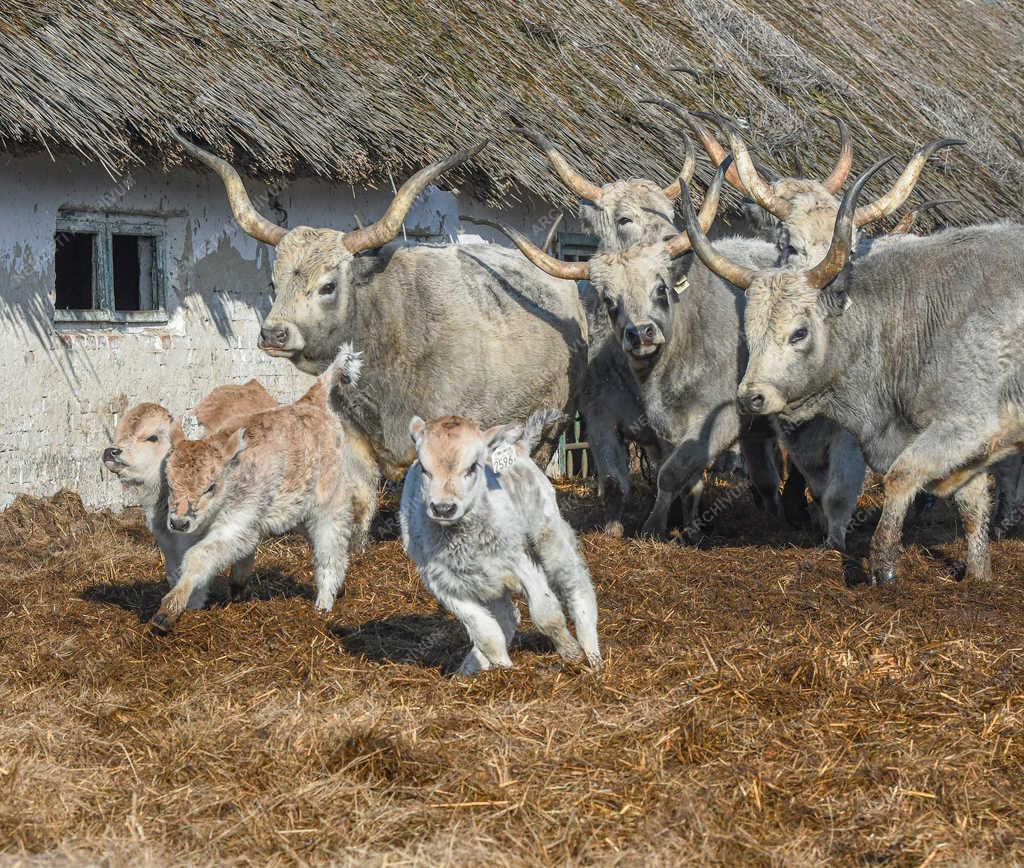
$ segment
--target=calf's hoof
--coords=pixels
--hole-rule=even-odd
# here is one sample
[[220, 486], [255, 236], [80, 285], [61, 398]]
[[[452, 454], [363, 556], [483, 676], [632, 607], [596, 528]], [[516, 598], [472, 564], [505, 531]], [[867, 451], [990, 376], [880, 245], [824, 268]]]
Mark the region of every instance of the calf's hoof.
[[164, 610], [159, 610], [153, 617], [150, 622], [150, 627], [152, 632], [158, 635], [167, 635], [172, 631], [176, 623], [177, 618]]
[[881, 586], [888, 586], [896, 584], [898, 577], [896, 570], [892, 567], [872, 568], [870, 585], [878, 587]]

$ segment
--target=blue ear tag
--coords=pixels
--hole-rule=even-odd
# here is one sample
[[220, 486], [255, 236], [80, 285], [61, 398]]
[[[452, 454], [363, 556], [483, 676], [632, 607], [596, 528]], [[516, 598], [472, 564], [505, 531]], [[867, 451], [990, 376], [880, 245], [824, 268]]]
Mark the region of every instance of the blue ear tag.
[[515, 465], [518, 456], [515, 448], [512, 444], [505, 443], [496, 448], [492, 453], [490, 463], [495, 473], [500, 474], [508, 470]]

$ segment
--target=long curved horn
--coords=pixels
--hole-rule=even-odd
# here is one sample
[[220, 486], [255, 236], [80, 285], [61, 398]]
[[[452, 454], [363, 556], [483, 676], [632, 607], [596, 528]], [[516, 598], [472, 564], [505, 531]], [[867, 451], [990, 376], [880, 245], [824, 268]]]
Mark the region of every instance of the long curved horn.
[[697, 218], [690, 197], [688, 185], [683, 183], [682, 201], [686, 232], [691, 247], [707, 268], [731, 283], [745, 290], [750, 286], [756, 275], [755, 271], [732, 262], [716, 250], [711, 244]]
[[914, 227], [921, 214], [928, 210], [938, 208], [945, 205], [958, 203], [962, 200], [956, 199], [945, 199], [941, 200], [931, 200], [924, 202], [916, 208], [906, 213], [887, 235], [905, 234], [909, 233]]
[[568, 280], [589, 280], [589, 262], [566, 262], [549, 255], [518, 231], [503, 223], [464, 215], [460, 215], [461, 220], [479, 225], [487, 226], [501, 232], [514, 242], [523, 254], [535, 265], [555, 277]]
[[382, 217], [374, 223], [343, 235], [342, 242], [346, 249], [353, 253], [382, 246], [393, 240], [416, 199], [423, 190], [445, 172], [477, 155], [490, 143], [486, 139], [449, 157], [423, 168], [402, 184]]
[[[671, 113], [684, 122], [701, 142], [702, 146], [715, 166], [722, 164], [728, 154], [721, 146], [709, 129], [698, 121], [687, 111], [672, 102], [657, 98], [651, 97], [639, 100], [643, 104], [656, 105]], [[734, 163], [725, 176], [726, 180], [736, 189], [746, 196], [746, 192]]]
[[892, 161], [895, 157], [889, 156], [878, 161], [860, 176], [844, 196], [839, 208], [829, 249], [818, 264], [804, 272], [808, 283], [813, 288], [821, 290], [828, 286], [838, 275], [849, 261], [852, 251], [854, 234], [856, 201], [867, 181], [883, 167]]
[[689, 183], [693, 176], [696, 166], [696, 158], [694, 146], [692, 140], [684, 134], [682, 135], [685, 151], [685, 159], [683, 167], [676, 180], [671, 184], [663, 189], [663, 193], [668, 199], [673, 200], [677, 199], [681, 192], [680, 177], [685, 179]]
[[[729, 154], [724, 161], [720, 164], [711, 183], [706, 190], [705, 198], [698, 216], [698, 220], [702, 233], [707, 234], [717, 214], [722, 184], [726, 173], [731, 165], [732, 158]], [[668, 255], [674, 259], [691, 249], [691, 242], [687, 232], [682, 232], [666, 244]], [[681, 178], [681, 182], [685, 180], [687, 184], [690, 180]]]
[[791, 204], [776, 195], [769, 184], [761, 177], [743, 140], [733, 124], [723, 116], [716, 113], [704, 112], [693, 112], [697, 117], [709, 120], [716, 124], [728, 138], [738, 173], [747, 192], [755, 202], [781, 220], [786, 220], [791, 212]]
[[844, 120], [837, 116], [831, 116], [838, 128], [841, 141], [840, 155], [830, 175], [821, 183], [832, 195], [837, 195], [846, 181], [851, 171], [853, 158], [852, 145], [849, 129]]
[[542, 249], [546, 253], [550, 253], [556, 240], [557, 233], [565, 215], [564, 212], [560, 212], [548, 231]]
[[245, 189], [243, 181], [235, 169], [226, 161], [200, 148], [185, 138], [174, 128], [170, 126], [169, 131], [174, 138], [190, 155], [210, 168], [221, 178], [226, 189], [230, 207], [239, 226], [250, 236], [265, 243], [276, 246], [288, 231], [261, 215], [254, 207]]
[[545, 155], [556, 174], [566, 187], [580, 197], [596, 202], [601, 198], [603, 191], [601, 187], [595, 184], [574, 169], [556, 148], [551, 141], [537, 131], [523, 127], [518, 127], [514, 130], [526, 138]]
[[854, 217], [854, 222], [857, 227], [861, 227], [886, 217], [903, 204], [912, 192], [928, 159], [937, 151], [943, 148], [966, 144], [966, 140], [954, 138], [944, 138], [935, 140], [919, 148], [913, 155], [903, 172], [887, 193], [872, 202], [863, 205], [858, 208]]

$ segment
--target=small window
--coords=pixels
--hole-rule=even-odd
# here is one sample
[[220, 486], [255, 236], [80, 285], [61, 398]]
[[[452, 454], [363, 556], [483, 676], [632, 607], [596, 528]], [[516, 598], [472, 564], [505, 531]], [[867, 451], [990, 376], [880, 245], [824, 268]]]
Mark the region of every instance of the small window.
[[166, 322], [164, 268], [166, 229], [162, 221], [128, 215], [79, 213], [66, 212], [59, 217], [55, 237], [55, 320], [67, 322]]
[[574, 262], [587, 261], [596, 254], [599, 240], [596, 236], [578, 233], [558, 233], [557, 240], [557, 258], [565, 261]]

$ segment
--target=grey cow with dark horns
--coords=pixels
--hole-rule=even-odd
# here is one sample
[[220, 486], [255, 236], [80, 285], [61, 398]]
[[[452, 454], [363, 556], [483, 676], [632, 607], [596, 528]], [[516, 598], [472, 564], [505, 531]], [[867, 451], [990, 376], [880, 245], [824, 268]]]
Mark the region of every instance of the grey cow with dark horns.
[[[222, 177], [236, 221], [250, 235], [277, 248], [273, 272], [274, 303], [261, 331], [260, 347], [270, 355], [286, 358], [306, 373], [319, 374], [329, 366], [343, 343], [350, 343], [364, 355], [359, 401], [347, 402], [348, 422], [363, 435], [386, 475], [399, 479], [414, 458], [406, 427], [413, 414], [433, 418], [456, 410], [484, 426], [526, 417], [539, 408], [571, 409], [587, 360], [588, 335], [585, 316], [573, 282], [553, 279], [537, 271], [513, 252], [496, 245], [433, 245], [381, 247], [394, 239], [417, 196], [441, 174], [480, 153], [486, 142], [423, 169], [403, 184], [378, 222], [351, 232], [301, 226], [288, 230], [257, 213], [234, 167], [174, 133], [183, 148]], [[550, 454], [561, 430], [545, 431], [536, 458], [542, 464]]]
[[904, 519], [917, 491], [926, 488], [941, 496], [954, 496], [967, 534], [966, 573], [972, 579], [989, 579], [991, 572], [987, 534], [990, 509], [986, 467], [1024, 447], [1024, 359], [1020, 351], [1024, 330], [1024, 227], [1009, 222], [951, 229], [878, 249], [850, 264], [857, 198], [868, 179], [890, 160], [873, 165], [846, 193], [836, 218], [831, 244], [825, 256], [811, 267], [755, 268], [733, 261], [709, 243], [691, 206], [687, 205], [687, 224], [693, 248], [709, 268], [747, 291], [745, 322], [750, 358], [737, 395], [747, 413], [776, 414], [797, 423], [822, 414], [854, 433], [870, 466], [884, 475], [885, 504], [872, 540], [870, 562], [872, 583], [894, 582]]

